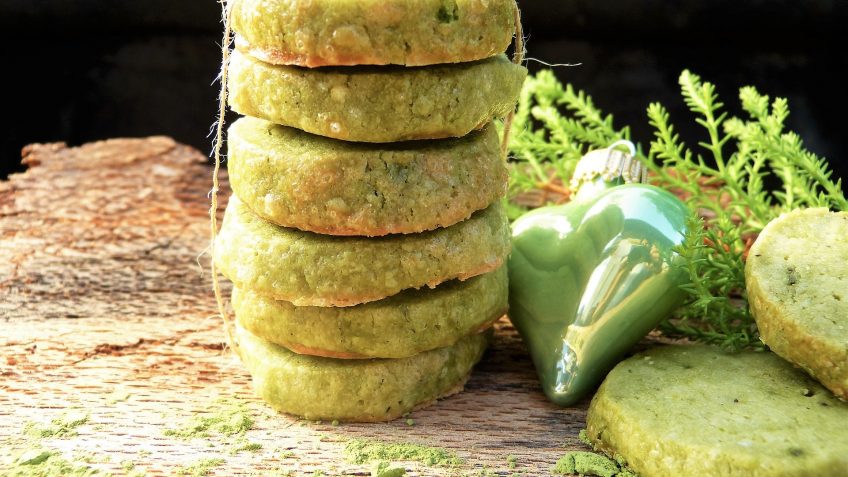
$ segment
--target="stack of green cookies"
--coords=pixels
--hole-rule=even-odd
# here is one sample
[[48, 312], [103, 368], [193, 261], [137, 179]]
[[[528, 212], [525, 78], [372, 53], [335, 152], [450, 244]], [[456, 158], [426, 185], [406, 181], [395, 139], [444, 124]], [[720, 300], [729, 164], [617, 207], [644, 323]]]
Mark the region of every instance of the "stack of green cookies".
[[234, 284], [232, 300], [237, 322], [236, 339], [257, 393], [278, 410], [313, 419], [376, 421], [393, 419], [460, 389], [487, 346], [487, 330], [508, 306], [505, 259], [509, 251], [509, 224], [499, 202], [506, 190], [507, 173], [492, 120], [512, 110], [527, 71], [502, 54], [512, 39], [515, 0], [475, 0], [448, 2], [441, 0], [237, 0], [230, 7], [237, 44], [229, 65], [229, 106], [245, 116], [229, 127], [229, 176], [233, 191], [215, 247], [215, 263]]

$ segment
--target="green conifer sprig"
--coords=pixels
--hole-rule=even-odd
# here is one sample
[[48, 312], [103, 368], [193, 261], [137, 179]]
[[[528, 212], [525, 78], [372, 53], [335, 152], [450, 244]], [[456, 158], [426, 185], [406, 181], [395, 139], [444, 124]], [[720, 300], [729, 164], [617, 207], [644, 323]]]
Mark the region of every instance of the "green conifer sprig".
[[[761, 347], [755, 324], [747, 305], [744, 278], [744, 262], [750, 245], [765, 225], [781, 213], [799, 207], [828, 207], [835, 210], [848, 210], [848, 205], [839, 180], [833, 181], [826, 160], [807, 150], [797, 133], [786, 131], [785, 122], [789, 114], [788, 102], [783, 98], [770, 99], [751, 86], [740, 88], [739, 99], [746, 117], [728, 116], [714, 86], [688, 70], [679, 77], [682, 99], [704, 131], [704, 139], [693, 149], [682, 141], [666, 108], [657, 102], [647, 107], [647, 120], [655, 132], [646, 152], [637, 143], [637, 155], [649, 168], [651, 182], [681, 195], [695, 213], [690, 222], [690, 233], [678, 251], [685, 258], [691, 281], [685, 288], [688, 295], [687, 304], [659, 327], [665, 334], [723, 346], [730, 349]], [[541, 71], [525, 83], [513, 125], [510, 146], [511, 158], [510, 213], [513, 219], [528, 208], [520, 196], [555, 185], [566, 186], [577, 162], [588, 150], [605, 147], [617, 140], [630, 138], [630, 128], [615, 128], [612, 116], [599, 110], [586, 93], [560, 83], [550, 71]], [[771, 176], [781, 185], [773, 190], [766, 189], [764, 178]]]

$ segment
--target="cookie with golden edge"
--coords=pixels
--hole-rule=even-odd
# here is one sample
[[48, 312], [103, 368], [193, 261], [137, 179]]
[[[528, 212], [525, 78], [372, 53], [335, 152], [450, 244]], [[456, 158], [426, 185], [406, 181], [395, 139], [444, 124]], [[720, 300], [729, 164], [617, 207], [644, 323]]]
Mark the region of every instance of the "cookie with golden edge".
[[842, 402], [809, 376], [773, 353], [747, 351], [728, 354], [713, 346], [678, 346], [655, 348], [619, 363], [608, 375], [591, 402], [587, 416], [587, 435], [599, 449], [622, 460], [642, 477], [686, 476], [691, 477], [773, 477], [848, 476], [848, 403]]
[[292, 64], [310, 67], [333, 65], [393, 64], [411, 66], [464, 62], [486, 58], [505, 51], [513, 37], [516, 8], [514, 0], [363, 0], [355, 1], [321, 0], [237, 0], [232, 3], [232, 28], [237, 34], [238, 47], [267, 62], [277, 64]]
[[462, 280], [494, 270], [503, 263], [510, 249], [510, 233], [508, 221], [500, 201], [452, 226], [418, 234], [394, 235], [379, 237], [341, 237], [317, 234], [278, 226], [263, 220], [251, 212], [236, 196], [232, 196], [226, 210], [222, 226], [216, 240], [214, 259], [222, 273], [238, 286], [275, 299], [288, 301], [297, 306], [349, 306], [382, 299], [410, 288], [433, 287], [445, 281], [457, 278]]
[[262, 218], [280, 225], [324, 234], [377, 236], [399, 233], [415, 233], [453, 225], [501, 198], [506, 191], [507, 169], [499, 149], [499, 139], [493, 125], [458, 139], [397, 143], [381, 145], [338, 141], [246, 116], [231, 125], [228, 136], [228, 172], [231, 186], [242, 202]]
[[745, 270], [748, 299], [763, 342], [775, 353], [807, 371], [833, 392], [844, 399], [848, 399], [848, 212], [831, 212], [823, 207], [791, 211], [770, 222], [759, 235], [749, 252]]
[[262, 62], [236, 50], [231, 57], [228, 84], [230, 106], [237, 112], [319, 135], [348, 141], [385, 143], [410, 140], [460, 137], [482, 127], [494, 118], [503, 117], [513, 109], [526, 74], [526, 69], [512, 63], [502, 54], [479, 62], [411, 68], [390, 66], [376, 67], [332, 67], [313, 69], [291, 66], [277, 66]]
[[489, 333], [469, 335], [451, 346], [423, 352], [406, 358], [350, 360], [301, 355], [252, 335], [238, 326], [236, 336], [240, 357], [252, 376], [255, 393], [277, 410], [310, 419], [331, 419], [345, 421], [376, 422], [395, 419], [419, 407], [430, 404], [440, 398], [460, 391], [474, 366], [481, 358], [488, 343]]
[[507, 269], [502, 265], [498, 270], [462, 281], [455, 280], [444, 283], [433, 289], [407, 290], [386, 299], [349, 307], [298, 307], [286, 302], [264, 297], [246, 289], [233, 288], [232, 303], [238, 324], [258, 337], [283, 346], [298, 353], [337, 358], [403, 358], [433, 349], [452, 345], [463, 337], [486, 329], [507, 311]]

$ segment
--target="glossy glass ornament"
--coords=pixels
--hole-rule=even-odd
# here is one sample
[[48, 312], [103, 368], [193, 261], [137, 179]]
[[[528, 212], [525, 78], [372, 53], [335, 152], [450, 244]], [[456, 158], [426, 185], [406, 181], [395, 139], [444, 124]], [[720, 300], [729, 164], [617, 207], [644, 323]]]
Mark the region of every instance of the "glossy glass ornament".
[[684, 240], [688, 210], [682, 202], [667, 191], [634, 181], [644, 181], [644, 169], [629, 156], [614, 147], [590, 152], [581, 160], [572, 182], [573, 200], [567, 204], [540, 208], [526, 214], [513, 223], [513, 247], [509, 262], [510, 288], [510, 317], [529, 349], [544, 391], [550, 400], [564, 406], [575, 404], [593, 390], [629, 349], [681, 304], [684, 295], [680, 288], [688, 279], [687, 273], [676, 265], [680, 258], [673, 249]]

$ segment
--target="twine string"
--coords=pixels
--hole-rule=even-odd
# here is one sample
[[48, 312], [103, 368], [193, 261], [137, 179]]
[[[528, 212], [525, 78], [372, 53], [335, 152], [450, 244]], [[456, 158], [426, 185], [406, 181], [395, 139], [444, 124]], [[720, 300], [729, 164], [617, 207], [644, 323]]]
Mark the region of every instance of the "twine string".
[[[515, 29], [513, 63], [519, 65], [523, 63], [525, 56], [525, 44], [523, 34], [523, 30], [521, 22], [521, 14], [516, 0], [514, 12], [514, 27]], [[505, 161], [508, 156], [508, 148], [512, 125], [515, 113], [515, 106], [504, 120], [503, 135], [501, 145], [501, 151]]]
[[222, 20], [224, 24], [224, 30], [221, 47], [222, 55], [222, 64], [219, 78], [221, 85], [219, 96], [218, 115], [215, 127], [215, 134], [213, 146], [214, 167], [212, 177], [212, 189], [210, 193], [211, 201], [209, 213], [210, 217], [210, 245], [212, 285], [219, 313], [224, 323], [225, 332], [227, 343], [236, 353], [240, 354], [238, 344], [233, 333], [234, 325], [226, 309], [221, 290], [215, 259], [215, 246], [218, 226], [217, 222], [219, 182], [219, 176], [221, 161], [221, 149], [223, 141], [223, 134], [228, 92], [227, 87], [230, 52], [230, 46], [232, 42], [231, 25], [231, 3], [228, 4], [227, 0], [219, 0], [222, 7]]

